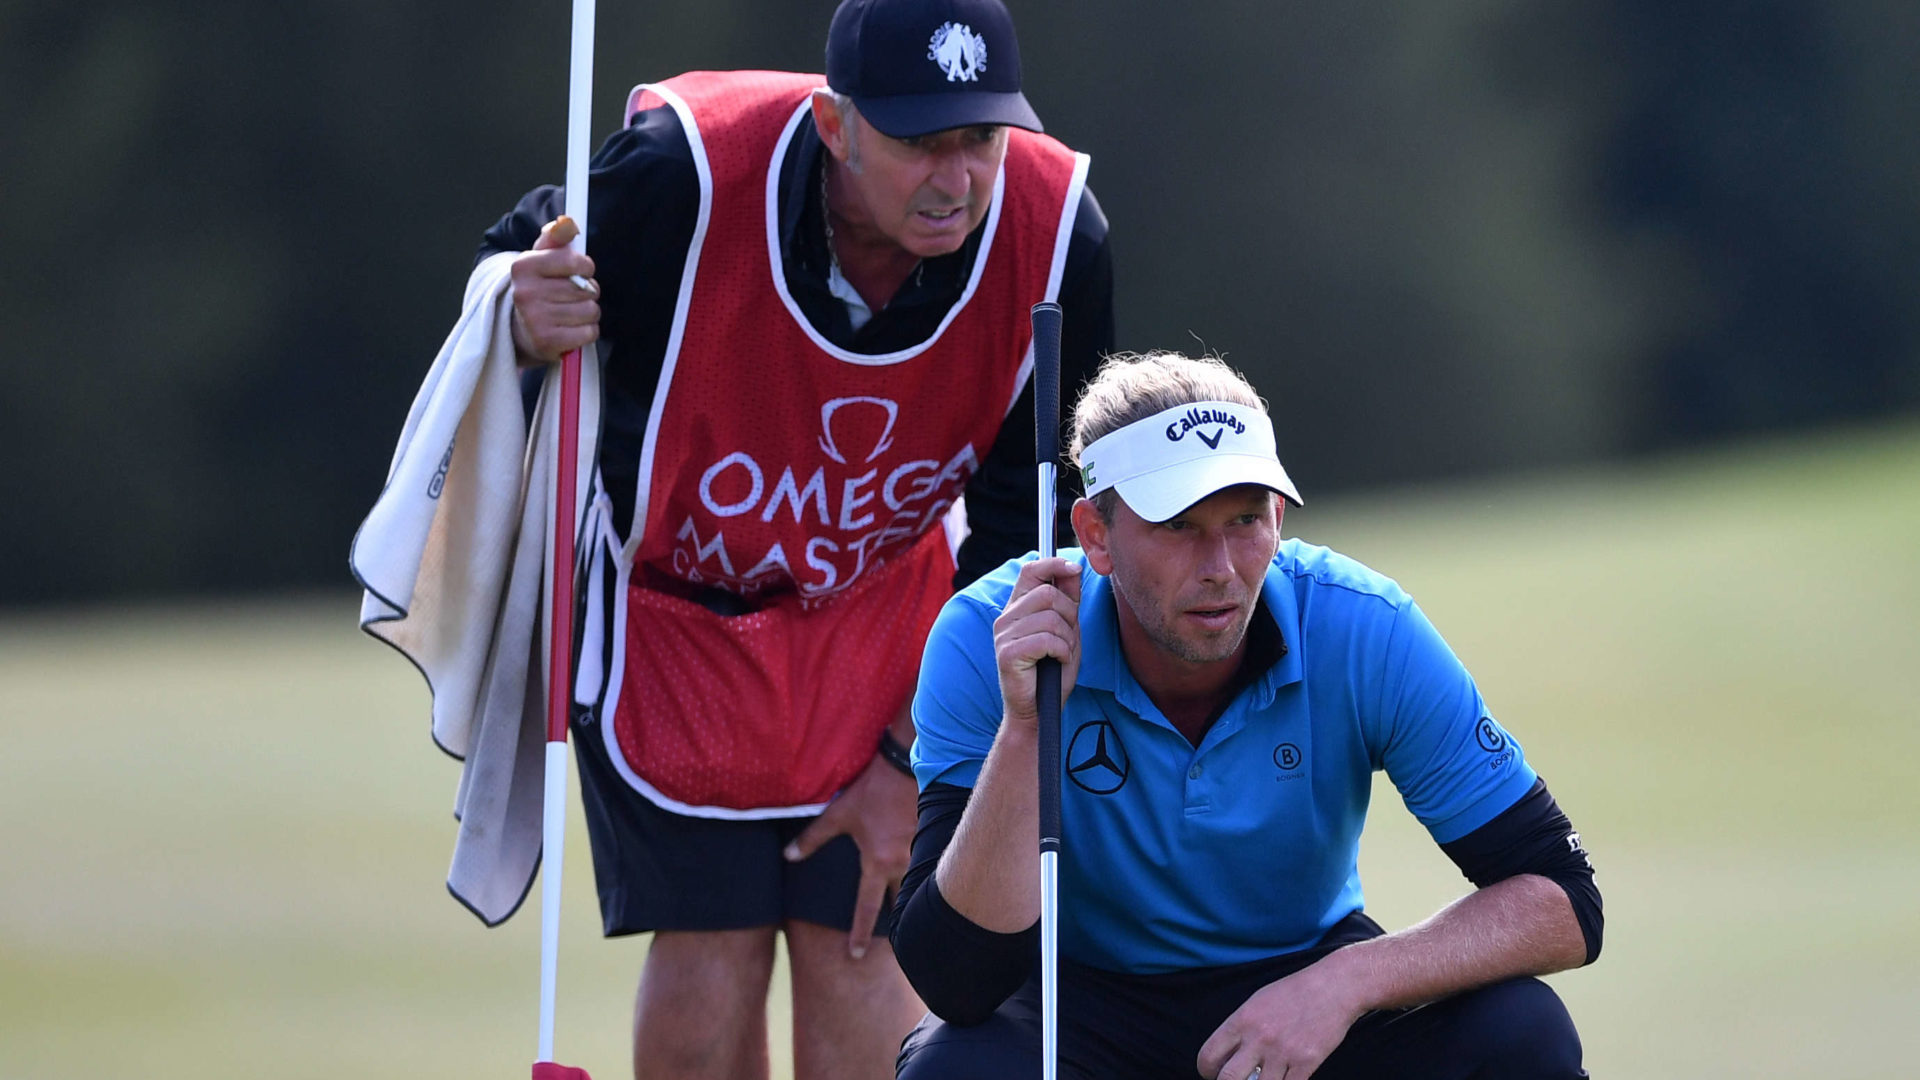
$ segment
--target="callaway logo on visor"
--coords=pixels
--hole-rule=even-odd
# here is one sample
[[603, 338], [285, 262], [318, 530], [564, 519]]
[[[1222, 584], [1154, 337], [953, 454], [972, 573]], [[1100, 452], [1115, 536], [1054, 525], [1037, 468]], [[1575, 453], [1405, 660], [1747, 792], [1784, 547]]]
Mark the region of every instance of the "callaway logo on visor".
[[1135, 513], [1150, 521], [1164, 521], [1223, 488], [1247, 483], [1271, 488], [1297, 505], [1302, 501], [1278, 460], [1271, 420], [1259, 409], [1231, 402], [1203, 401], [1176, 406], [1113, 431], [1084, 448], [1079, 461], [1088, 498], [1113, 488]]
[[[1230, 412], [1210, 408], [1204, 409], [1195, 407], [1190, 409], [1176, 421], [1168, 424], [1165, 433], [1168, 441], [1178, 441], [1191, 431], [1211, 449], [1218, 449], [1221, 439], [1229, 428], [1236, 434], [1245, 434], [1246, 425]], [[1210, 435], [1204, 429], [1206, 425], [1219, 425]]]

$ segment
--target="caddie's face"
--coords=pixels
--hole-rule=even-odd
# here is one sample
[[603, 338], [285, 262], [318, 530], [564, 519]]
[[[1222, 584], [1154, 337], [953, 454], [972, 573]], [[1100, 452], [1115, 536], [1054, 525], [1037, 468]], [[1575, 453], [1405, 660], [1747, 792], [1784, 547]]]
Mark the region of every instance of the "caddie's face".
[[849, 190], [874, 227], [920, 259], [956, 252], [984, 219], [1008, 144], [1007, 128], [995, 125], [965, 127], [907, 139], [885, 136], [855, 112], [852, 125], [858, 145], [859, 172], [848, 170]]
[[1189, 663], [1212, 663], [1234, 656], [1244, 640], [1269, 565], [1278, 549], [1282, 501], [1269, 489], [1255, 485], [1240, 485], [1219, 491], [1165, 522], [1147, 522], [1120, 500], [1110, 524], [1101, 521], [1089, 501], [1075, 507], [1075, 524], [1093, 569], [1109, 577], [1119, 605], [1124, 637], [1129, 622], [1160, 651]]

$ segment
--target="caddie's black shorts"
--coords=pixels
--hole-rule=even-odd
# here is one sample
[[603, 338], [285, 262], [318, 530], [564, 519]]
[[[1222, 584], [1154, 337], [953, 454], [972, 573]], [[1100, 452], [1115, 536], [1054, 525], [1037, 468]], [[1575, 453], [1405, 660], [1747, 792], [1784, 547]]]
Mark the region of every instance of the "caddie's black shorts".
[[[576, 720], [572, 731], [604, 932], [609, 937], [659, 930], [710, 931], [776, 926], [793, 919], [847, 931], [851, 926], [860, 875], [859, 852], [849, 836], [836, 837], [803, 863], [787, 863], [781, 852], [814, 818], [806, 817], [739, 821], [685, 816], [661, 809], [632, 788], [610, 762], [603, 731], [590, 719]], [[884, 942], [891, 927], [891, 903], [883, 905], [876, 937]]]
[[[1537, 979], [1513, 979], [1410, 1010], [1376, 1011], [1363, 1016], [1313, 1076], [1317, 1080], [1571, 1080], [1584, 1077], [1581, 1045], [1569, 1015], [1553, 990]], [[1059, 1074], [1062, 1080], [1159, 1080], [1197, 1076], [1197, 1053], [1216, 1028], [1257, 990], [1332, 951], [1324, 947], [1248, 964], [1156, 975], [1124, 975], [1061, 962]], [[897, 1064], [899, 1080], [976, 1080], [981, 1077], [1035, 1076], [1041, 1072], [1040, 985], [1036, 975], [982, 1024], [958, 1027], [929, 1015], [904, 1040]], [[1350, 942], [1359, 926], [1341, 924], [1334, 948]], [[1372, 930], [1368, 937], [1380, 931], [1364, 916], [1354, 916]]]

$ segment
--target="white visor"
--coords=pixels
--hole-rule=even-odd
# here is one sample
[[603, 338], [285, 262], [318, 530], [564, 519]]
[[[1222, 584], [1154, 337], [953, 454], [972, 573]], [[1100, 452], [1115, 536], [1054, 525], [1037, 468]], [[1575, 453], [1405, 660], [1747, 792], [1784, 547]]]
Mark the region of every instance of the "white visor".
[[1111, 432], [1082, 450], [1079, 462], [1087, 498], [1111, 488], [1145, 521], [1164, 522], [1221, 489], [1245, 483], [1271, 488], [1296, 505], [1303, 503], [1278, 459], [1271, 419], [1260, 409], [1230, 402], [1204, 401], [1177, 406]]

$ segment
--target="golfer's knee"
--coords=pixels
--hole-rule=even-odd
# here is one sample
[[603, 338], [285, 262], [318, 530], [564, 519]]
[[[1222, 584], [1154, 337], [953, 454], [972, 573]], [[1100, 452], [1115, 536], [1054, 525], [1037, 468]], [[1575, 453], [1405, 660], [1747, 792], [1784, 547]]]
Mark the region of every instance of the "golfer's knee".
[[896, 1063], [896, 1080], [976, 1080], [1037, 1075], [1041, 1068], [1039, 1045], [1027, 1037], [1029, 1033], [997, 1016], [980, 1025], [963, 1027], [949, 1024], [928, 1013], [903, 1041]]
[[1478, 1050], [1482, 1070], [1475, 1075], [1492, 1080], [1561, 1080], [1583, 1077], [1581, 1041], [1565, 1005], [1551, 988], [1537, 979], [1511, 980], [1479, 991], [1473, 1008], [1471, 1044]]

